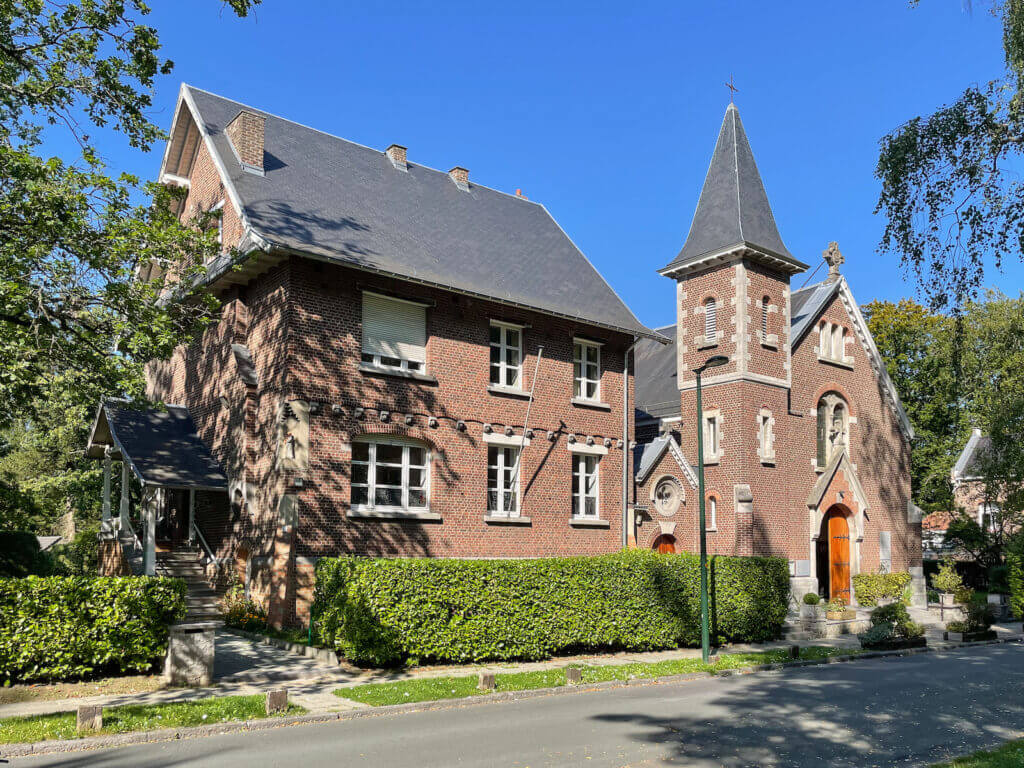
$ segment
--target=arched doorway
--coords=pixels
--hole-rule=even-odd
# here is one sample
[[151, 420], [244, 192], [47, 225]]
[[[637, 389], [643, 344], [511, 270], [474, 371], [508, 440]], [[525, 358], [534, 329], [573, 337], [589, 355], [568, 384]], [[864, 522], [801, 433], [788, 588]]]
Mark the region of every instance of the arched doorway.
[[660, 534], [655, 540], [652, 545], [652, 549], [657, 552], [671, 554], [677, 552], [676, 544], [676, 540], [674, 536], [670, 534]]
[[851, 601], [851, 562], [850, 531], [847, 509], [839, 506], [832, 506], [824, 516], [819, 536], [817, 557], [819, 585], [823, 588], [825, 596], [830, 599], [842, 598], [848, 605]]

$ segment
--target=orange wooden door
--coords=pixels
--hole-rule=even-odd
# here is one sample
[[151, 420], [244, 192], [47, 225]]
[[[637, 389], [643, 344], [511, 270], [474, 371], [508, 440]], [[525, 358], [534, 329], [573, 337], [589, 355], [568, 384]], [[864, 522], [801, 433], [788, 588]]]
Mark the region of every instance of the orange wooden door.
[[653, 548], [660, 553], [667, 553], [671, 554], [676, 552], [675, 539], [673, 536], [666, 534], [662, 534], [655, 540]]
[[833, 514], [829, 519], [828, 529], [829, 533], [830, 583], [830, 599], [843, 598], [849, 605], [850, 601], [850, 539], [848, 522], [842, 514]]

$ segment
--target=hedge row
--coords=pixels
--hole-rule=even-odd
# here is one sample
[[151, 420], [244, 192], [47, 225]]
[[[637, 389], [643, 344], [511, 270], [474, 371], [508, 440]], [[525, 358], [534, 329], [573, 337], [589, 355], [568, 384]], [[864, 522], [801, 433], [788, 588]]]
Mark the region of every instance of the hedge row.
[[1006, 578], [1010, 592], [1010, 603], [1014, 616], [1019, 617], [1024, 616], [1024, 533], [1019, 533], [1011, 539], [1006, 551], [1006, 559], [1007, 571]]
[[911, 582], [911, 576], [909, 572], [895, 572], [893, 573], [865, 573], [854, 575], [852, 580], [856, 598], [859, 604], [863, 606], [874, 606], [878, 604], [879, 600], [888, 598], [895, 600], [901, 599], [905, 590]]
[[175, 579], [140, 577], [116, 578], [90, 577], [30, 577], [20, 579], [0, 579], [0, 681], [68, 680], [100, 674], [146, 672], [162, 659], [166, 651], [169, 625], [186, 614], [185, 583]]
[[[567, 652], [622, 649], [647, 650], [700, 644], [699, 559], [693, 554], [662, 555], [642, 550], [601, 556], [512, 560], [322, 558], [317, 564], [313, 622], [318, 638], [358, 664], [388, 665], [407, 659], [453, 662], [544, 658]], [[765, 641], [778, 636], [786, 613], [789, 588], [787, 561], [776, 558], [714, 557], [710, 559], [712, 636], [715, 641]]]

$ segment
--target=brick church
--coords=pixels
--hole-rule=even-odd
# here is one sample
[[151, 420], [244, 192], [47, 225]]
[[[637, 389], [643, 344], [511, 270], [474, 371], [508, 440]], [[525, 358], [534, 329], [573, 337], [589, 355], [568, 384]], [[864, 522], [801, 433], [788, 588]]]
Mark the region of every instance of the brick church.
[[[345, 553], [375, 556], [526, 557], [596, 554], [631, 546], [696, 551], [696, 429], [704, 433], [709, 547], [718, 553], [788, 558], [794, 591], [851, 597], [850, 576], [880, 569], [910, 570], [922, 594], [920, 518], [911, 501], [909, 470], [911, 428], [845, 279], [837, 246], [829, 246], [827, 279], [791, 292], [790, 280], [808, 268], [783, 245], [735, 106], [726, 114], [689, 234], [678, 256], [659, 272], [676, 283], [676, 325], [652, 330], [641, 324], [541, 204], [475, 184], [460, 165], [445, 173], [423, 166], [400, 144], [377, 151], [195, 88], [182, 86], [159, 180], [188, 190], [178, 213], [184, 220], [214, 210], [222, 254], [206, 265], [204, 284], [222, 300], [221, 318], [198, 339], [148, 368], [148, 396], [166, 407], [141, 410], [110, 399], [99, 408], [87, 452], [105, 463], [103, 568], [151, 572], [192, 556], [212, 579], [242, 582], [277, 624], [305, 620], [317, 558]], [[704, 413], [697, 419], [693, 370], [715, 354], [729, 362], [704, 374]], [[121, 462], [121, 503], [110, 499], [114, 461]], [[146, 265], [138, 279], [163, 280], [158, 265]], [[142, 487], [138, 505], [124, 489]]]

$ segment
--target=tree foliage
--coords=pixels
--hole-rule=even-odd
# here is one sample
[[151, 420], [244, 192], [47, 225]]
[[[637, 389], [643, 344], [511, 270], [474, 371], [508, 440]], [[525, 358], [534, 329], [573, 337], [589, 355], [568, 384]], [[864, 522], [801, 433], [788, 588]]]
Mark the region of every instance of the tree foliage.
[[[3, 487], [24, 495], [26, 483], [49, 487], [40, 500], [52, 505], [54, 492], [66, 501], [88, 482], [95, 497], [97, 471], [82, 462], [81, 450], [92, 413], [102, 396], [142, 397], [142, 366], [150, 359], [164, 357], [213, 318], [217, 302], [194, 291], [188, 301], [159, 300], [193, 284], [217, 246], [206, 217], [182, 224], [169, 205], [179, 192], [126, 175], [111, 175], [100, 159], [103, 151], [88, 134], [92, 129], [113, 128], [129, 145], [145, 151], [164, 135], [148, 116], [157, 76], [170, 72], [173, 62], [161, 56], [157, 30], [143, 23], [150, 10], [141, 0], [0, 0], [0, 430], [9, 446], [0, 461], [0, 511], [9, 508]], [[74, 158], [47, 157], [45, 138], [57, 130], [72, 135], [81, 151]], [[23, 507], [9, 511], [0, 528], [33, 522]], [[140, 267], [157, 264], [164, 277], [153, 282], [133, 279]], [[260, 0], [233, 0], [225, 4], [242, 17]], [[32, 469], [24, 465], [34, 457], [43, 460]]]
[[1024, 187], [1011, 166], [1024, 149], [1024, 0], [999, 0], [991, 9], [1002, 21], [1005, 70], [1001, 76], [982, 86], [969, 86], [956, 100], [930, 115], [915, 117], [882, 139], [876, 174], [882, 185], [876, 210], [885, 214], [886, 222], [880, 249], [899, 255], [903, 266], [916, 273], [920, 287], [933, 309], [948, 309], [958, 315], [969, 300], [977, 298], [984, 279], [986, 260], [991, 259], [998, 270], [1005, 259], [1024, 257]]
[[927, 510], [954, 510], [950, 473], [973, 428], [979, 428], [1002, 448], [986, 469], [994, 498], [1008, 495], [1024, 470], [1024, 440], [1024, 357], [1024, 296], [1013, 298], [990, 291], [980, 300], [966, 303], [960, 318], [933, 312], [912, 301], [873, 302], [865, 308], [869, 327], [916, 432], [912, 456], [912, 482], [915, 501]]

